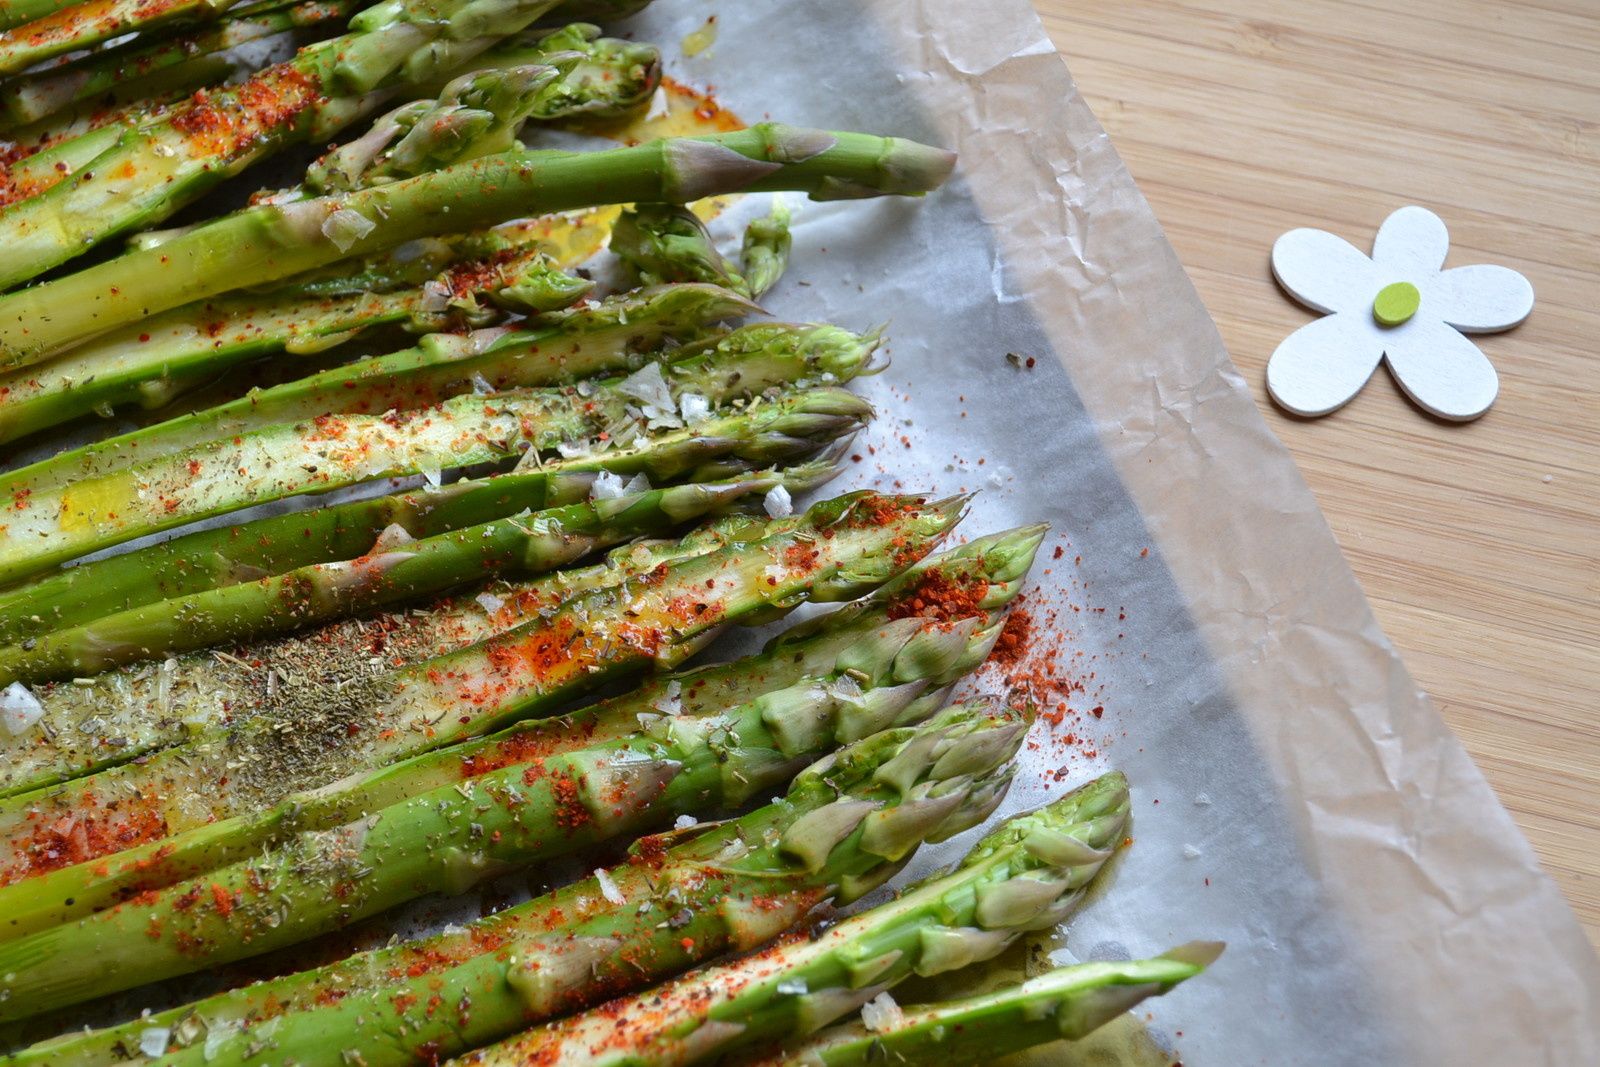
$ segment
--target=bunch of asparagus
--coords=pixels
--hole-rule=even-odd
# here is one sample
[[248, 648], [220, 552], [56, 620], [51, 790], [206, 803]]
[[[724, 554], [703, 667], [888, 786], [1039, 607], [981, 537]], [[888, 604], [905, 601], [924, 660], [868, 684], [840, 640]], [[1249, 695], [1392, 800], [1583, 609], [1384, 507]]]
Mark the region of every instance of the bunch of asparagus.
[[[918, 849], [985, 822], [1004, 799], [1035, 710], [1001, 700], [948, 702], [995, 646], [1045, 533], [1033, 525], [941, 547], [964, 516], [966, 499], [854, 491], [796, 510], [793, 500], [828, 483], [873, 408], [845, 386], [879, 369], [880, 336], [817, 323], [747, 322], [789, 262], [789, 211], [780, 203], [726, 256], [691, 203], [731, 193], [798, 191], [820, 200], [929, 193], [951, 172], [951, 154], [909, 141], [772, 124], [577, 153], [522, 143], [543, 128], [642, 115], [662, 80], [658, 49], [600, 31], [648, 0], [10, 0], [0, 5], [0, 237], [0, 444], [40, 441], [95, 414], [125, 425], [0, 474], [0, 1020], [12, 1034], [89, 1000], [301, 944], [417, 899], [580, 854], [600, 862], [593, 875], [468, 925], [11, 1051], [16, 1063], [579, 1063], [806, 1062], [965, 1061], [1087, 1031], [1200, 971], [1218, 949], [1196, 944], [1152, 960], [1070, 967], [986, 997], [901, 1011], [887, 994], [901, 979], [973, 965], [1067, 918], [1125, 838], [1129, 792], [1113, 773], [989, 832], [959, 867], [841, 922], [833, 914], [895, 877]], [[158, 231], [161, 222], [284, 149], [337, 139], [292, 187], [257, 192], [234, 213]], [[623, 288], [604, 294], [551, 240], [554, 213], [606, 207]], [[804, 603], [835, 604], [726, 664], [688, 664], [724, 629], [774, 622]], [[76, 257], [121, 238], [121, 250], [74, 271]]]

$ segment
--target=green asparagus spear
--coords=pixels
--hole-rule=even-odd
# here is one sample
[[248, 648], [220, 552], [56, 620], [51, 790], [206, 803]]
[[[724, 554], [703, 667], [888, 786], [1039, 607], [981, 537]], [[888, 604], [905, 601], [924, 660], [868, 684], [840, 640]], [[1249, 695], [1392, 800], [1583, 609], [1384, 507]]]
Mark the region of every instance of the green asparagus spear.
[[[373, 414], [426, 407], [463, 392], [550, 386], [639, 369], [666, 343], [689, 341], [714, 323], [746, 314], [753, 307], [732, 293], [707, 286], [678, 286], [621, 294], [595, 305], [545, 317], [541, 326], [510, 332], [429, 337], [413, 348], [336, 367], [249, 394], [238, 401], [203, 410], [68, 451], [0, 477], [0, 497], [26, 490], [30, 496], [219, 439], [274, 425], [331, 414]], [[474, 276], [502, 273], [492, 257], [486, 268], [471, 264], [448, 281], [450, 294], [468, 295]], [[780, 337], [804, 352], [806, 343], [798, 332], [785, 329], [774, 338], [774, 349]], [[817, 341], [835, 336], [818, 330]]]
[[329, 24], [344, 18], [356, 8], [353, 0], [306, 0], [302, 2], [240, 5], [219, 23], [180, 36], [149, 40], [141, 38], [117, 47], [96, 51], [73, 61], [10, 80], [10, 91], [0, 102], [0, 113], [11, 127], [28, 127], [82, 105], [124, 105], [171, 91], [188, 91], [223, 80], [234, 68], [234, 62], [220, 54], [245, 43], [297, 29]]
[[566, 0], [554, 13], [564, 18], [593, 20], [602, 22], [620, 20], [633, 16], [648, 7], [652, 0]]
[[[571, 68], [564, 77], [545, 86], [527, 101], [533, 120], [554, 123], [623, 115], [643, 105], [659, 82], [659, 52], [652, 45], [596, 37], [597, 28], [579, 23], [559, 31], [525, 34], [468, 61], [472, 70], [501, 70], [520, 65], [558, 63]], [[187, 110], [194, 102], [175, 91], [153, 91], [122, 107], [102, 108], [69, 122], [39, 123], [13, 133], [18, 143], [40, 145], [39, 150], [15, 162], [5, 174], [6, 186], [0, 189], [0, 206], [11, 205], [38, 195], [84, 169], [117, 146], [129, 130], [156, 125]], [[426, 85], [408, 86], [404, 95], [439, 95], [445, 85], [442, 79]]]
[[[52, 788], [0, 801], [0, 830], [7, 836], [10, 880], [274, 804], [294, 790], [314, 787], [538, 715], [556, 703], [656, 665], [677, 666], [729, 624], [764, 620], [808, 600], [825, 602], [854, 596], [887, 582], [928, 552], [960, 518], [962, 500], [934, 502], [858, 493], [815, 505], [804, 515], [769, 524], [765, 536], [662, 565], [647, 574], [576, 596], [510, 630], [455, 652], [351, 683], [338, 691], [304, 691], [235, 728], [205, 731], [192, 740]], [[64, 847], [55, 826], [66, 818], [75, 837]]]
[[325, 352], [380, 327], [398, 325], [422, 334], [466, 326], [485, 327], [499, 317], [498, 305], [512, 299], [525, 305], [532, 301], [547, 309], [572, 303], [586, 294], [591, 283], [552, 268], [536, 247], [506, 248], [491, 259], [456, 263], [435, 277], [408, 288], [327, 296], [290, 292], [234, 296], [180, 308], [93, 340], [51, 361], [0, 375], [0, 444], [91, 413], [109, 415], [126, 404], [161, 407], [241, 364], [274, 354], [307, 355]]
[[[303, 832], [264, 854], [218, 868], [74, 922], [0, 945], [0, 973], [11, 973], [10, 998], [32, 1013], [288, 946], [429, 892], [462, 892], [476, 881], [625, 834], [634, 835], [657, 827], [675, 815], [735, 808], [835, 747], [862, 722], [897, 723], [910, 710], [912, 724], [937, 707], [925, 702], [927, 679], [883, 687], [857, 683], [845, 694], [829, 686], [838, 679], [816, 679], [707, 716], [684, 715], [666, 704], [661, 712], [557, 719], [522, 739], [541, 753], [384, 807], [347, 809], [348, 822], [334, 829]], [[561, 738], [581, 737], [585, 726], [610, 737], [560, 751]], [[1016, 740], [995, 738], [995, 747], [1015, 749]]]
[[136, 0], [81, 0], [70, 7], [0, 33], [0, 75], [13, 74], [65, 53], [82, 50], [105, 41], [136, 31], [145, 31], [176, 23], [193, 23], [213, 21], [241, 0], [170, 0], [156, 5]]
[[781, 200], [775, 202], [768, 216], [755, 220], [746, 227], [741, 252], [741, 272], [746, 282], [746, 293], [753, 299], [759, 299], [775, 285], [786, 269], [792, 244], [792, 236], [789, 229], [790, 211]]
[[[15, 258], [0, 275], [0, 287], [13, 285], [76, 256], [109, 237], [160, 221], [225, 179], [287, 145], [328, 139], [379, 107], [395, 94], [426, 84], [454, 71], [507, 35], [518, 32], [552, 9], [555, 0], [380, 0], [351, 17], [347, 34], [303, 47], [292, 59], [265, 69], [238, 85], [201, 93], [163, 118], [130, 124], [116, 144], [96, 158], [92, 166], [37, 197], [12, 205], [0, 218], [0, 229], [15, 246]], [[95, 0], [109, 7], [127, 6], [132, 0]], [[70, 22], [78, 15], [70, 8], [56, 17]], [[176, 0], [179, 6], [201, 4], [208, 0]]]
[[704, 222], [693, 212], [680, 206], [659, 204], [638, 205], [623, 211], [613, 228], [609, 245], [639, 283], [652, 285], [673, 282], [700, 282], [722, 286], [755, 300], [773, 286], [785, 270], [791, 244], [788, 210], [779, 202], [769, 216], [752, 222], [746, 229], [742, 251], [742, 272], [735, 271], [713, 242]]
[[516, 133], [537, 108], [544, 89], [560, 80], [561, 72], [549, 64], [532, 63], [467, 72], [447, 82], [433, 98], [413, 100], [379, 117], [364, 134], [328, 152], [309, 167], [302, 185], [257, 200], [283, 203], [377, 186], [519, 146]]
[[9, 27], [32, 21], [60, 10], [71, 5], [75, 0], [0, 0], [0, 27]]
[[[798, 939], [729, 963], [705, 968], [666, 985], [551, 1024], [461, 1058], [457, 1063], [501, 1067], [532, 1063], [545, 1067], [679, 1067], [815, 1031], [854, 1011], [913, 974], [934, 976], [996, 955], [1024, 933], [1054, 927], [1075, 909], [1088, 885], [1122, 839], [1128, 812], [1128, 791], [1121, 774], [1109, 774], [1035, 812], [1010, 820], [980, 841], [955, 872], [923, 881], [890, 902], [846, 920], [811, 939]], [[833, 827], [815, 815], [788, 828], [784, 844], [803, 855], [809, 837], [828, 845]], [[904, 805], [883, 817], [891, 825], [936, 818], [941, 806], [933, 790], [924, 810]], [[943, 758], [955, 761], [978, 754], [955, 750]], [[875, 826], [862, 827], [870, 849]]]
[[555, 123], [621, 118], [645, 106], [660, 83], [660, 52], [654, 45], [600, 36], [600, 28], [580, 21], [553, 32], [530, 31], [514, 36], [472, 59], [472, 67], [482, 70], [545, 62], [550, 54], [570, 51], [580, 57], [563, 78], [540, 94], [533, 115], [534, 120]]
[[[546, 615], [566, 601], [635, 580], [667, 563], [677, 563], [764, 534], [766, 527], [752, 517], [734, 513], [711, 522], [676, 541], [643, 541], [611, 551], [601, 563], [553, 572], [526, 582], [491, 582], [474, 596], [443, 597], [421, 610], [344, 620], [311, 632], [223, 650], [182, 654], [155, 665], [135, 665], [65, 684], [47, 683], [36, 691], [43, 710], [37, 724], [8, 746], [4, 796], [21, 798], [18, 807], [0, 803], [0, 825], [24, 825], [30, 792], [64, 781], [60, 804], [90, 811], [102, 806], [106, 781], [120, 788], [123, 778], [72, 781], [137, 760], [156, 750], [206, 736], [208, 730], [234, 727], [258, 718], [275, 720], [318, 694], [364, 685], [392, 671], [467, 648]], [[11, 857], [9, 868], [0, 869], [0, 884], [133, 844], [161, 828], [139, 809], [104, 817], [116, 830], [88, 852], [76, 836], [47, 833]]]
[[[0, 940], [32, 933], [245, 858], [298, 832], [326, 830], [349, 820], [349, 813], [375, 810], [495, 768], [619, 738], [639, 721], [659, 726], [663, 715], [706, 717], [752, 700], [787, 705], [826, 700], [841, 741], [855, 741], [883, 727], [905, 725], [913, 708], [887, 718], [866, 692], [913, 685], [926, 687], [917, 702], [937, 703], [942, 688], [983, 662], [1003, 627], [1005, 609], [1020, 589], [1044, 530], [1031, 526], [981, 538], [927, 560], [864, 599], [776, 637], [762, 653], [731, 662], [658, 677], [626, 695], [553, 720], [527, 722], [482, 739], [451, 746], [310, 793], [293, 795], [271, 808], [203, 826], [119, 853], [114, 859], [91, 861], [52, 871], [0, 889]], [[954, 606], [929, 604], [927, 589], [963, 590], [962, 600]]]
[[[337, 261], [429, 235], [494, 224], [507, 219], [609, 203], [684, 202], [726, 192], [802, 190], [819, 199], [924, 193], [941, 184], [954, 164], [951, 154], [907, 141], [764, 124], [743, 131], [700, 138], [665, 139], [638, 146], [583, 153], [517, 151], [486, 157], [400, 182], [306, 202], [256, 206], [179, 235], [155, 248], [136, 250], [63, 278], [0, 297], [0, 365], [33, 362], [76, 342], [158, 312], [235, 289], [268, 284]], [[60, 233], [63, 212], [76, 219], [99, 210], [80, 183], [14, 206], [0, 221], [33, 204], [55, 219], [49, 229]], [[17, 261], [37, 265], [56, 258], [17, 251]], [[11, 273], [12, 283], [32, 275], [32, 265]]]
[[753, 494], [809, 491], [836, 473], [831, 463], [714, 482], [695, 483], [573, 503], [524, 517], [505, 517], [421, 540], [400, 538], [373, 546], [351, 560], [316, 564], [279, 575], [161, 601], [14, 645], [0, 646], [0, 685], [87, 676], [129, 663], [163, 658], [179, 652], [259, 639], [365, 613], [504, 574], [536, 574], [566, 566], [602, 549], [642, 536], [657, 535]]
[[1022, 1050], [1061, 1040], [1079, 1040], [1151, 996], [1159, 996], [1206, 969], [1223, 951], [1220, 942], [1191, 942], [1155, 958], [1122, 962], [1094, 962], [1066, 966], [987, 995], [890, 1011], [870, 1027], [859, 1022], [829, 1028], [809, 1039], [785, 1046], [779, 1054], [738, 1061], [742, 1067], [865, 1067], [872, 1064], [938, 1063], [944, 1067], [974, 1067]]
[[613, 227], [608, 246], [622, 261], [638, 284], [655, 285], [673, 282], [698, 282], [718, 285], [749, 296], [749, 290], [744, 278], [737, 273], [717, 249], [703, 221], [693, 212], [679, 205], [663, 204], [642, 204], [623, 210]]
[[[764, 344], [765, 333], [739, 334], [707, 350], [694, 349], [641, 383], [643, 373], [606, 380], [587, 389], [549, 387], [460, 396], [432, 406], [365, 414], [334, 413], [232, 432], [208, 412], [153, 428], [153, 454], [133, 453], [131, 465], [87, 473], [81, 482], [35, 485], [34, 475], [58, 473], [59, 464], [18, 471], [5, 487], [17, 505], [0, 531], [0, 581], [24, 577], [80, 555], [198, 519], [307, 492], [317, 493], [386, 477], [425, 473], [523, 457], [535, 462], [586, 441], [625, 445], [650, 433], [650, 422], [684, 425], [675, 412], [640, 399], [641, 393], [664, 405], [680, 394], [701, 397], [709, 409], [758, 396], [768, 388], [827, 373], [844, 381], [865, 369], [875, 342], [859, 343], [854, 335], [820, 326], [807, 335], [823, 337], [824, 344]], [[192, 421], [214, 428], [196, 443], [165, 452], [166, 431], [180, 436]], [[470, 373], [475, 350], [469, 345], [455, 366], [435, 360], [435, 370]], [[620, 453], [606, 452], [599, 461], [614, 468]], [[370, 384], [381, 390], [394, 383], [376, 378]], [[145, 437], [135, 432], [129, 446], [136, 447]], [[241, 402], [247, 415], [252, 397]]]
[[[641, 576], [661, 565], [762, 536], [764, 525], [732, 517], [674, 542], [642, 544], [616, 550], [604, 564], [508, 585], [493, 583], [476, 598], [434, 603], [426, 611], [342, 622], [310, 634], [209, 653], [189, 653], [155, 665], [140, 665], [38, 690], [43, 713], [36, 726], [8, 745], [0, 767], [0, 796], [17, 794], [127, 761], [204, 729], [243, 721], [304, 699], [304, 693], [342, 689], [389, 669], [448, 653], [521, 625], [565, 600]], [[575, 473], [619, 462], [656, 480], [728, 478], [750, 468], [799, 460], [858, 428], [871, 409], [863, 400], [841, 390], [813, 390], [710, 422], [597, 463], [592, 456], [562, 461], [546, 470], [451, 486], [436, 494], [411, 494], [377, 507], [347, 505], [183, 537], [171, 553], [156, 548], [92, 564], [87, 584], [50, 590], [69, 602], [78, 588], [137, 589], [141, 577], [172, 561], [169, 596], [292, 569], [294, 565], [361, 554], [390, 522], [421, 536], [512, 513], [525, 506], [570, 503], [579, 484], [586, 495], [592, 480]], [[50, 862], [70, 861], [73, 837]], [[78, 799], [85, 811], [99, 805], [91, 793]], [[178, 564], [195, 568], [186, 578]], [[140, 603], [160, 598], [146, 593]]]
[[[363, 554], [386, 528], [397, 525], [412, 538], [428, 537], [518, 512], [569, 503], [592, 481], [580, 473], [608, 469], [609, 451], [598, 450], [529, 466], [517, 474], [457, 482], [423, 492], [360, 500], [191, 534], [106, 559], [85, 563], [0, 592], [0, 643], [15, 642], [151, 603]], [[712, 460], [736, 463], [728, 475], [779, 463], [820, 449], [860, 428], [871, 407], [835, 390], [802, 390], [778, 393], [768, 403], [695, 422], [700, 437], [666, 432], [615, 452], [622, 471], [641, 472], [656, 482], [679, 479]]]
[[[100, 1032], [72, 1034], [22, 1051], [13, 1062], [88, 1065], [119, 1062], [133, 1053], [151, 1026], [165, 1028], [167, 1064], [256, 1063], [269, 1036], [271, 1062], [363, 1062], [373, 1067], [452, 1055], [537, 1021], [631, 989], [728, 950], [752, 948], [781, 933], [830, 896], [847, 903], [887, 879], [923, 840], [940, 840], [980, 821], [998, 804], [1009, 781], [1008, 761], [1022, 737], [1025, 717], [980, 706], [951, 708], [921, 727], [890, 730], [851, 745], [799, 774], [785, 796], [736, 820], [641, 840], [629, 862], [453, 932], [356, 956], [326, 967], [249, 986]], [[972, 759], [954, 758], [964, 748]]]

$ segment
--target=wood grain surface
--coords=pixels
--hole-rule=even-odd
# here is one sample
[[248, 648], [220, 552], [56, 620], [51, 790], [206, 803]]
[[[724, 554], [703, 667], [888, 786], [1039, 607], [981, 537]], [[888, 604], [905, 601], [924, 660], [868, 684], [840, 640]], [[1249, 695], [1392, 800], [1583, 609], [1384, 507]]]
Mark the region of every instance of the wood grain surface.
[[[1600, 4], [1587, 0], [1397, 4], [1373, 2], [1035, 0], [1080, 87], [1152, 204], [1270, 423], [1302, 467], [1389, 636], [1478, 763], [1578, 912], [1593, 942], [1600, 945]], [[1279, 340], [1312, 317], [1276, 289], [1267, 261], [1273, 238], [1296, 225], [1329, 229], [1366, 251], [1382, 218], [1407, 202], [1432, 208], [1452, 230], [1449, 264], [1504, 263], [1529, 277], [1538, 298], [1531, 319], [1510, 333], [1477, 338], [1501, 375], [1500, 399], [1481, 421], [1459, 426], [1432, 419], [1406, 401], [1383, 369], [1346, 409], [1320, 420], [1299, 420], [1274, 407], [1264, 390], [1264, 365]]]

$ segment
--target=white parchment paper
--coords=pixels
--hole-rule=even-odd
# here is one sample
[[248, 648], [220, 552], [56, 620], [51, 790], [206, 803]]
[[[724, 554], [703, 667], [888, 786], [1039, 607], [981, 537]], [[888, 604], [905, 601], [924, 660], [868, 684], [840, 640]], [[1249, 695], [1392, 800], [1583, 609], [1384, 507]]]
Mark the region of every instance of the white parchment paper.
[[[1062, 640], [1095, 670], [1097, 758], [1048, 743], [1029, 753], [1004, 812], [1031, 806], [1066, 787], [1044, 780], [1063, 768], [1071, 785], [1110, 765], [1134, 781], [1134, 845], [1066, 937], [1077, 956], [1155, 953], [1189, 938], [1223, 938], [1230, 948], [1211, 972], [1152, 1004], [1155, 1026], [1188, 1064], [1600, 1064], [1600, 966], [1581, 929], [1514, 825], [1385, 640], [1308, 489], [1263, 420], [1158, 225], [1025, 0], [815, 0], [801, 7], [660, 0], [632, 28], [669, 48], [716, 14], [716, 44], [668, 68], [744, 117], [905, 135], [957, 149], [962, 159], [952, 185], [924, 201], [802, 206], [793, 275], [768, 303], [783, 318], [822, 318], [858, 328], [889, 320], [894, 368], [864, 388], [885, 409], [858, 483], [980, 492], [967, 534], [1043, 519], [1056, 531], [1035, 571], [1042, 601], [1079, 606]], [[966, 838], [921, 853], [908, 878], [959, 855]], [[1035, 356], [1035, 369], [1012, 367], [1005, 353]]]

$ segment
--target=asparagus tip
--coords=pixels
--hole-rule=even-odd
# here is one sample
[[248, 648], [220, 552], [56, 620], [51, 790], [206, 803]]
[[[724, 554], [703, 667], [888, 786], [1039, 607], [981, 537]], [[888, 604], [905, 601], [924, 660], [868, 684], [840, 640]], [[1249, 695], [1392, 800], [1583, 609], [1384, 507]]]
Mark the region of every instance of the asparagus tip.
[[1221, 941], [1195, 940], [1176, 947], [1162, 954], [1159, 958], [1186, 964], [1201, 969], [1209, 966], [1221, 956], [1226, 947], [1226, 943]]

